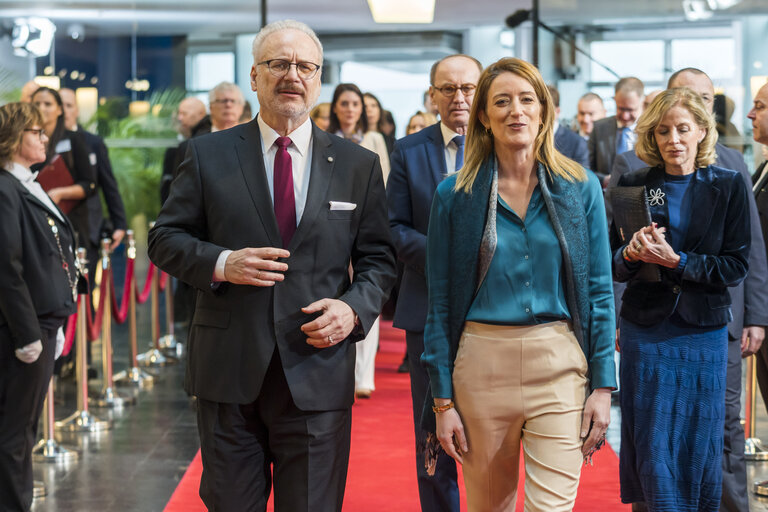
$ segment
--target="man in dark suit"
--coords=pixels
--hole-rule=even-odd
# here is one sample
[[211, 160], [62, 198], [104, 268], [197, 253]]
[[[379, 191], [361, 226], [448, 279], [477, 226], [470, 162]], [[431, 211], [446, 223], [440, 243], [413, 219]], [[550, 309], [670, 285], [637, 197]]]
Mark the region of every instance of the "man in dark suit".
[[[764, 84], [758, 91], [753, 101], [753, 107], [747, 116], [752, 122], [754, 140], [759, 144], [768, 145], [768, 84]], [[761, 230], [764, 239], [768, 234], [768, 161], [764, 161], [758, 168], [753, 176], [754, 186], [753, 188], [759, 214]], [[768, 411], [768, 345], [764, 344], [757, 353], [756, 362], [756, 370], [758, 382], [765, 405]]]
[[180, 142], [178, 146], [167, 148], [164, 156], [160, 195], [162, 204], [167, 199], [171, 183], [177, 168], [183, 160], [186, 149], [186, 140], [205, 133], [210, 133], [211, 121], [206, 112], [205, 104], [199, 99], [195, 97], [189, 97], [182, 100], [177, 108], [175, 122]]
[[430, 75], [431, 86], [429, 92], [433, 103], [437, 106], [442, 121], [397, 141], [390, 159], [391, 167], [387, 188], [390, 226], [398, 258], [405, 265], [394, 320], [394, 326], [405, 330], [410, 370], [412, 399], [417, 450], [416, 465], [420, 499], [422, 511], [459, 511], [459, 495], [455, 461], [445, 453], [440, 453], [434, 476], [428, 476], [424, 464], [424, 454], [417, 449], [425, 445], [425, 434], [420, 427], [421, 417], [429, 383], [427, 372], [419, 361], [424, 350], [423, 337], [427, 307], [427, 288], [424, 270], [426, 255], [426, 237], [432, 198], [438, 185], [448, 173], [459, 169], [463, 163], [464, 139], [469, 119], [469, 113], [482, 66], [476, 59], [465, 55], [452, 55], [433, 63]]
[[643, 82], [634, 77], [625, 77], [616, 82], [614, 99], [616, 104], [616, 115], [602, 119], [594, 123], [594, 127], [588, 142], [589, 158], [589, 168], [596, 173], [605, 188], [608, 183], [608, 177], [611, 171], [616, 154], [620, 154], [633, 148], [636, 136], [634, 130], [637, 120], [642, 112], [644, 89]]
[[573, 127], [584, 140], [588, 141], [590, 134], [592, 133], [595, 122], [606, 117], [606, 113], [602, 98], [598, 95], [592, 92], [587, 92], [579, 100], [577, 104], [577, 110], [576, 121]]
[[[765, 327], [768, 323], [768, 268], [763, 233], [760, 228], [760, 219], [754, 198], [750, 196], [751, 244], [749, 256], [749, 271], [745, 280], [737, 286], [729, 289], [732, 303], [733, 320], [728, 324], [729, 344], [726, 397], [725, 442], [723, 457], [723, 484], [721, 510], [732, 512], [748, 511], [748, 498], [744, 452], [744, 431], [740, 421], [742, 381], [741, 374], [741, 358], [751, 356], [761, 347], [765, 334]], [[687, 87], [698, 93], [711, 113], [714, 101], [714, 88], [710, 79], [703, 71], [693, 68], [686, 68], [673, 73], [668, 82], [668, 88]], [[752, 181], [741, 153], [717, 143], [716, 148], [717, 159], [714, 165], [738, 171], [750, 188]], [[648, 166], [635, 155], [633, 150], [617, 156], [609, 187], [616, 185], [621, 174]]]
[[581, 164], [584, 168], [588, 168], [589, 164], [589, 154], [586, 141], [576, 133], [571, 130], [566, 126], [559, 123], [560, 111], [560, 101], [559, 92], [554, 86], [548, 85], [551, 97], [556, 108], [555, 127], [555, 148], [565, 156]]
[[395, 279], [394, 250], [387, 225], [386, 198], [378, 156], [354, 143], [323, 132], [309, 120], [309, 112], [319, 96], [321, 85], [322, 47], [315, 33], [303, 23], [279, 20], [264, 27], [254, 39], [251, 86], [257, 93], [261, 110], [254, 121], [190, 140], [185, 158], [149, 238], [149, 256], [162, 269], [199, 289], [190, 330], [186, 391], [196, 396], [203, 468], [199, 494], [209, 509], [220, 511], [264, 510], [273, 483], [276, 511], [341, 511], [348, 464], [354, 384], [355, 342], [362, 340], [378, 315]]
[[[83, 129], [78, 123], [79, 109], [77, 105], [75, 93], [72, 89], [62, 88], [59, 92], [63, 103], [66, 129], [80, 133], [83, 137], [89, 150], [90, 163], [96, 168], [96, 185], [103, 195], [109, 215], [109, 224], [106, 223], [102, 213], [102, 205], [99, 194], [94, 194], [87, 198], [91, 250], [98, 249], [103, 233], [107, 235], [112, 239], [111, 250], [115, 249], [121, 242], [127, 229], [127, 221], [124, 206], [119, 192], [118, 185], [113, 172], [104, 140], [99, 136]], [[98, 259], [90, 258], [94, 261], [89, 261], [89, 271], [95, 270]]]

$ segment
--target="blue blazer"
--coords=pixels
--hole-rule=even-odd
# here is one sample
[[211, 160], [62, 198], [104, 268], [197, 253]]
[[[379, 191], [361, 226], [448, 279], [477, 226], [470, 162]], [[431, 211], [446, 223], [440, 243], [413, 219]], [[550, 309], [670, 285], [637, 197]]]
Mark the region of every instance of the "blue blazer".
[[[751, 241], [749, 256], [749, 271], [744, 281], [737, 286], [729, 288], [732, 304], [733, 319], [728, 325], [730, 339], [740, 339], [742, 329], [747, 326], [768, 326], [768, 261], [757, 203], [753, 195], [748, 194]], [[715, 166], [738, 171], [748, 188], [753, 184], [742, 155], [738, 152], [717, 143], [716, 148], [717, 159]], [[641, 169], [647, 166], [632, 150], [616, 156], [609, 186], [606, 195], [610, 196], [610, 189], [617, 185], [621, 176], [631, 171]]]
[[[749, 193], [746, 185], [737, 172], [710, 165], [697, 171], [692, 187], [695, 199], [689, 227], [681, 251], [688, 258], [682, 270], [661, 268], [662, 279], [659, 283], [632, 279], [640, 265], [627, 263], [621, 256], [625, 246], [613, 225], [611, 232], [611, 245], [614, 252], [614, 280], [621, 282], [629, 282], [622, 299], [621, 317], [641, 325], [656, 325], [676, 312], [688, 324], [703, 327], [725, 326], [732, 318], [730, 309], [731, 301], [727, 288], [741, 282], [747, 274], [750, 245]], [[622, 176], [618, 186], [644, 186], [650, 190], [664, 188], [664, 170], [660, 167], [647, 167]], [[668, 226], [668, 207], [666, 202], [657, 202], [650, 205], [652, 219], [660, 226]]]
[[555, 133], [554, 138], [555, 148], [565, 156], [575, 161], [586, 169], [589, 169], [589, 153], [587, 143], [583, 138], [573, 131], [561, 124]]
[[387, 198], [390, 228], [398, 259], [404, 263], [404, 269], [393, 323], [395, 327], [414, 332], [423, 331], [426, 322], [428, 294], [425, 275], [426, 237], [432, 200], [437, 186], [447, 175], [443, 138], [439, 122], [414, 134], [404, 137], [395, 143], [390, 159], [391, 168], [387, 183]]

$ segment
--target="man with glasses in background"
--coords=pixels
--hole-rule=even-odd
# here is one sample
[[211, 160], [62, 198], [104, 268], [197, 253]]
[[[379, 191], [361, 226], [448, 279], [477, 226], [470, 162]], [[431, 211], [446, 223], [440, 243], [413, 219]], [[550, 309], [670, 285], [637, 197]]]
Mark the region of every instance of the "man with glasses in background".
[[224, 81], [215, 86], [209, 93], [209, 107], [212, 127], [211, 132], [229, 129], [239, 124], [242, 116], [245, 102], [242, 92], [236, 84]]
[[[251, 87], [257, 93], [261, 110], [254, 121], [188, 141], [188, 151], [148, 240], [151, 261], [170, 274], [193, 285], [198, 291], [190, 333], [186, 390], [196, 396], [203, 469], [199, 493], [207, 508], [218, 511], [264, 511], [273, 486], [275, 511], [341, 511], [346, 480], [351, 436], [351, 408], [354, 398], [355, 342], [362, 340], [377, 317], [395, 280], [395, 258], [387, 224], [385, 191], [378, 156], [354, 143], [325, 133], [313, 124], [308, 116], [321, 91], [322, 44], [307, 25], [291, 20], [274, 22], [261, 29], [254, 39]], [[229, 107], [211, 102], [212, 118], [219, 107]]]
[[429, 476], [424, 466], [424, 453], [418, 453], [418, 447], [426, 445], [425, 434], [420, 425], [428, 384], [428, 374], [419, 361], [424, 350], [423, 337], [427, 307], [427, 289], [425, 277], [426, 237], [432, 198], [437, 187], [447, 174], [460, 169], [463, 164], [464, 146], [471, 105], [482, 68], [480, 62], [470, 56], [458, 54], [439, 59], [431, 68], [429, 94], [440, 115], [440, 122], [397, 141], [390, 159], [391, 169], [387, 185], [387, 194], [390, 226], [398, 258], [405, 264], [394, 319], [394, 326], [405, 330], [410, 370], [411, 388], [417, 451], [416, 456], [417, 477], [422, 511], [459, 511], [459, 496], [456, 465], [451, 457], [441, 451], [438, 457], [434, 476]]

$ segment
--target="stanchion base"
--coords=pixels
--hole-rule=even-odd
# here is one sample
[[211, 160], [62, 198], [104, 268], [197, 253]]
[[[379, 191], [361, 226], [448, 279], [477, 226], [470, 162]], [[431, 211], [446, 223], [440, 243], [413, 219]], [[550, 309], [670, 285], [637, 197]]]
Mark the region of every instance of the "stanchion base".
[[745, 459], [748, 461], [768, 461], [768, 450], [765, 449], [761, 442], [759, 438], [749, 438], [745, 440]]
[[137, 356], [137, 364], [144, 366], [161, 367], [177, 363], [177, 359], [172, 357], [163, 355], [158, 349], [152, 349], [151, 350]]
[[77, 411], [64, 420], [56, 422], [55, 427], [56, 431], [79, 432], [99, 432], [108, 430], [112, 428], [111, 421], [99, 419], [87, 411]]
[[133, 385], [142, 388], [147, 388], [153, 386], [155, 377], [137, 367], [133, 367], [120, 372], [113, 377], [114, 384], [119, 385]]
[[47, 490], [45, 484], [41, 481], [35, 480], [33, 484], [33, 499], [37, 498], [41, 498], [47, 495]]
[[98, 392], [93, 396], [89, 397], [89, 404], [95, 407], [120, 409], [128, 405], [135, 405], [136, 401], [136, 397], [118, 393], [118, 391], [111, 387], [107, 387]]
[[753, 485], [753, 492], [760, 496], [768, 497], [768, 481], [763, 481], [761, 482], [755, 482]]
[[68, 449], [57, 443], [52, 439], [41, 439], [37, 444], [33, 450], [33, 461], [43, 463], [64, 463], [76, 461], [79, 457], [79, 452], [73, 449]]
[[159, 338], [158, 345], [161, 350], [169, 349], [174, 352], [177, 342], [177, 340], [174, 334], [168, 334]]

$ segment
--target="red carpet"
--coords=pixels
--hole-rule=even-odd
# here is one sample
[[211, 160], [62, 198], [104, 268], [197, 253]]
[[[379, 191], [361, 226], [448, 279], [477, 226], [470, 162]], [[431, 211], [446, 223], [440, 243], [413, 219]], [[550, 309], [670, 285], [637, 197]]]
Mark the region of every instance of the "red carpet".
[[[382, 322], [380, 348], [376, 362], [376, 390], [370, 400], [358, 400], [353, 409], [351, 456], [344, 505], [344, 512], [378, 512], [382, 511], [419, 512], [419, 506], [413, 449], [414, 445], [409, 380], [407, 374], [397, 374], [396, 370], [405, 351], [404, 332], [393, 328], [390, 322]], [[618, 458], [609, 446], [594, 456], [594, 466], [583, 468], [579, 492], [574, 511], [579, 512], [603, 511], [608, 512], [629, 510], [628, 506], [621, 504], [619, 499]], [[202, 466], [198, 452], [165, 508], [165, 512], [204, 512], [205, 508], [199, 498], [198, 489]], [[518, 501], [517, 511], [522, 511], [522, 497]], [[521, 477], [520, 490], [524, 481]], [[467, 510], [463, 502], [462, 509]]]

